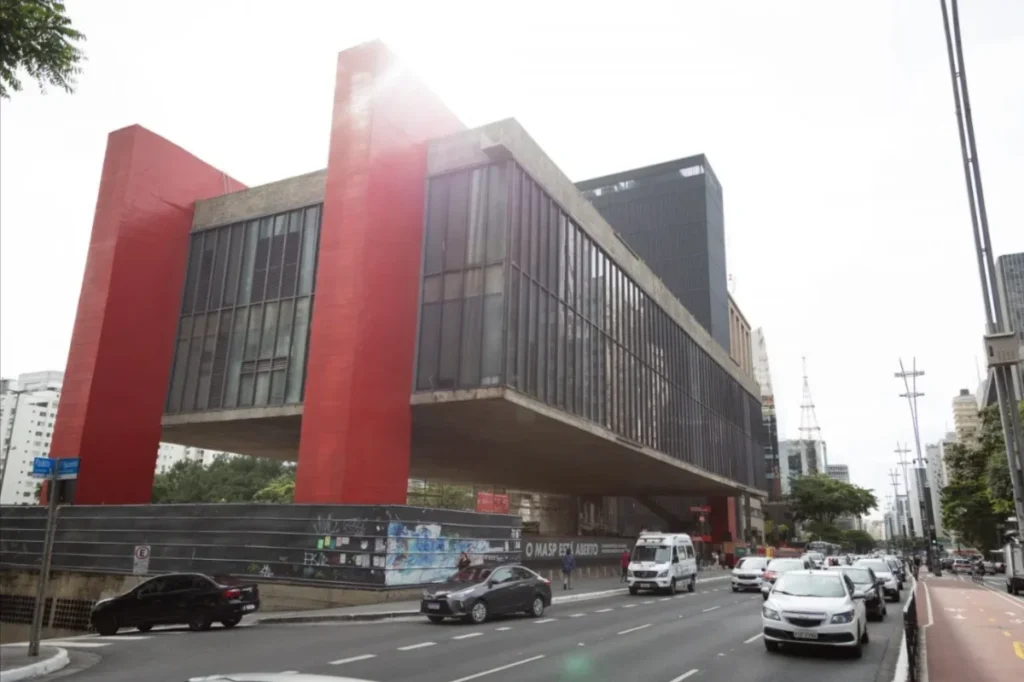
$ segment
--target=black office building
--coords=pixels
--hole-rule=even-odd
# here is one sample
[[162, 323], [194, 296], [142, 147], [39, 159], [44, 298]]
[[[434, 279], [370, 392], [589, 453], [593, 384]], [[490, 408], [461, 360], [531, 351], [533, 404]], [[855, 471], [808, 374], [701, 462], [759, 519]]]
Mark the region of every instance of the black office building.
[[577, 186], [601, 214], [697, 320], [725, 350], [729, 349], [728, 297], [722, 188], [705, 156], [698, 155], [580, 182]]

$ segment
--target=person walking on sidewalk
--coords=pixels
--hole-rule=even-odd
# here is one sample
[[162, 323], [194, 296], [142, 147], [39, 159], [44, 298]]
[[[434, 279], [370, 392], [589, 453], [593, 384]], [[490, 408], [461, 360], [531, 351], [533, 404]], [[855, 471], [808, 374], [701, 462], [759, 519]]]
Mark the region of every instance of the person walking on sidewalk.
[[630, 561], [630, 553], [628, 549], [624, 550], [620, 558], [621, 572], [621, 582], [627, 582], [628, 568]]
[[572, 572], [576, 566], [574, 557], [571, 551], [568, 547], [562, 559], [563, 590], [572, 590]]

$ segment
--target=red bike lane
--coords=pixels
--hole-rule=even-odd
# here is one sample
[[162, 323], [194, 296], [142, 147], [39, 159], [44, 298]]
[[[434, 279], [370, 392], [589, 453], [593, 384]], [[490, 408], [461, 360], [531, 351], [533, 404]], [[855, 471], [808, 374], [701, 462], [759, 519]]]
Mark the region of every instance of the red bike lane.
[[969, 580], [929, 577], [918, 582], [916, 590], [916, 605], [919, 623], [923, 628], [926, 662], [929, 682], [1004, 682], [1024, 679], [1024, 603], [974, 583]]

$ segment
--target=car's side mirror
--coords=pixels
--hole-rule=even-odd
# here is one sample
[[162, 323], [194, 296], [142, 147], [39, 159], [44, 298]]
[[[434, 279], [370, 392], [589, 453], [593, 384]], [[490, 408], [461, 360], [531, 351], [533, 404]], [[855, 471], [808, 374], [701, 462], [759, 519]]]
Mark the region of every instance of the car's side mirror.
[[851, 597], [855, 600], [861, 600], [865, 599], [865, 597], [864, 593], [860, 592], [855, 592]]

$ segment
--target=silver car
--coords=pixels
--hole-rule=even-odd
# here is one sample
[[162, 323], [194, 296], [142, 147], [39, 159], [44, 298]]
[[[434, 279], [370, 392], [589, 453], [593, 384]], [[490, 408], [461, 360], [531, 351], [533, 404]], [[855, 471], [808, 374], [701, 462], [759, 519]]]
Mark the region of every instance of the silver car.
[[733, 592], [751, 589], [760, 589], [765, 570], [769, 561], [766, 557], [743, 557], [737, 564], [732, 571], [731, 582]]

